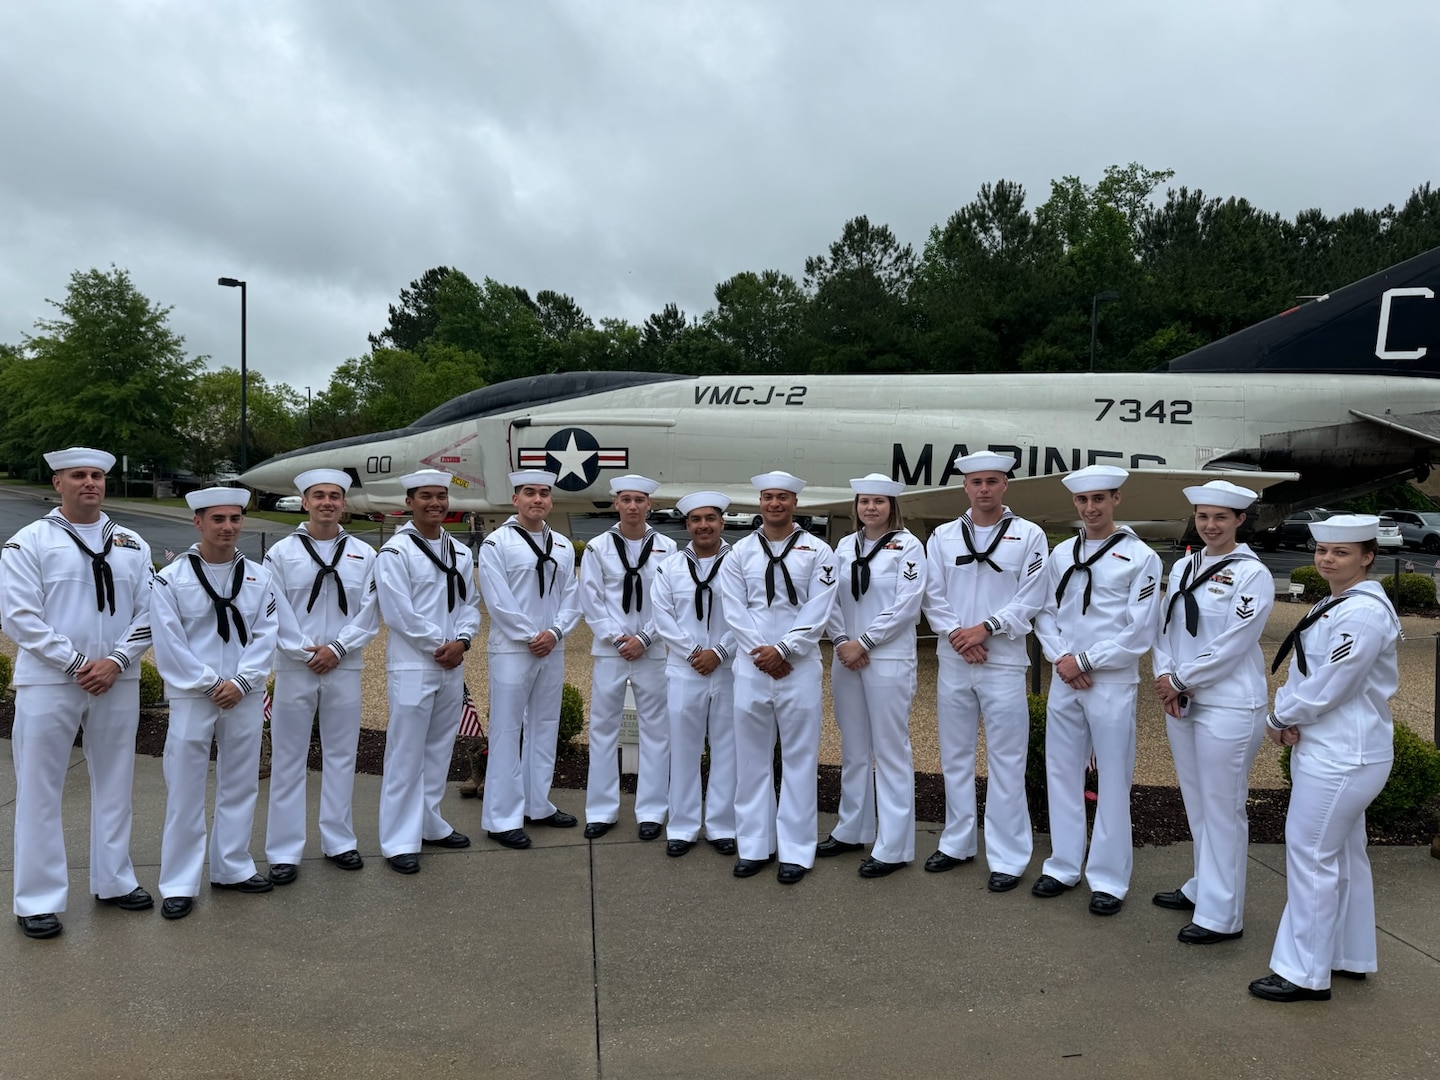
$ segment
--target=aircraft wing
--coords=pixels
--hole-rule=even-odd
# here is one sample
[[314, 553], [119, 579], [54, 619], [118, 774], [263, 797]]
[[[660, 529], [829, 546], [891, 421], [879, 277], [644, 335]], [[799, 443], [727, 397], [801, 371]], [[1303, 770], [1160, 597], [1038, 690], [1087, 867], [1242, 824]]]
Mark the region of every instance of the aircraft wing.
[[1375, 415], [1351, 408], [1350, 413], [1357, 418], [1433, 443], [1440, 443], [1440, 412], [1395, 415], [1388, 412], [1384, 415]]

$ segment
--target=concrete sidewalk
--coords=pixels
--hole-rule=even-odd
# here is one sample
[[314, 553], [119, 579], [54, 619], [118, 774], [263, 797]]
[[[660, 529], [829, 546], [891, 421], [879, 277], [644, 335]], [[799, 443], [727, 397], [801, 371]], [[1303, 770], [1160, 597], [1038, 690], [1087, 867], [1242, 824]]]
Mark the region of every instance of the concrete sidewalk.
[[[1246, 938], [1204, 949], [1175, 942], [1184, 915], [1152, 907], [1149, 896], [1186, 878], [1190, 845], [1138, 849], [1130, 903], [1110, 920], [1088, 915], [1084, 889], [1044, 902], [1027, 893], [1048, 846], [1043, 836], [1023, 888], [1001, 896], [986, 892], [983, 862], [935, 876], [913, 866], [884, 880], [859, 879], [854, 856], [821, 861], [801, 885], [782, 888], [771, 873], [735, 880], [730, 861], [702, 845], [678, 860], [635, 838], [628, 804], [614, 833], [592, 845], [575, 830], [533, 829], [534, 849], [513, 853], [483, 839], [476, 802], [447, 798], [449, 820], [476, 840], [469, 851], [424, 853], [420, 874], [405, 878], [388, 870], [375, 846], [379, 778], [357, 776], [356, 820], [367, 868], [348, 874], [323, 862], [313, 837], [297, 883], [264, 896], [203, 892], [193, 915], [179, 922], [97, 906], [86, 891], [88, 782], [77, 750], [66, 790], [72, 895], [63, 935], [45, 942], [0, 929], [0, 1077], [27, 1078], [360, 1077], [1030, 1077], [1433, 1077], [1440, 1074], [1440, 864], [1423, 848], [1374, 848], [1381, 972], [1363, 984], [1338, 980], [1332, 1002], [1276, 1006], [1249, 997], [1246, 982], [1263, 974], [1284, 897], [1283, 847], [1252, 847]], [[142, 885], [155, 892], [164, 796], [159, 759], [137, 758], [134, 854]], [[8, 752], [0, 766], [0, 836], [13, 829], [14, 772]], [[583, 817], [583, 792], [559, 791], [560, 806]], [[263, 854], [265, 787], [263, 783], [252, 851]], [[919, 859], [934, 849], [936, 829], [920, 827]], [[0, 888], [11, 891], [10, 850], [0, 856]]]

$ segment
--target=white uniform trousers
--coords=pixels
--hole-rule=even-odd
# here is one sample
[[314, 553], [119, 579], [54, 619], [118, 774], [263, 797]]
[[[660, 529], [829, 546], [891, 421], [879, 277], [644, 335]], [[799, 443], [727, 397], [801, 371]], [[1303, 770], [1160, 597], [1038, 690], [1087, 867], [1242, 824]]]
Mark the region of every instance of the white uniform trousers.
[[946, 803], [946, 821], [937, 849], [955, 859], [969, 859], [977, 854], [976, 766], [980, 717], [984, 716], [987, 757], [987, 790], [984, 826], [987, 863], [990, 871], [1020, 876], [1026, 871], [1033, 851], [1033, 836], [1025, 786], [1030, 730], [1025, 668], [1012, 665], [968, 664], [961, 657], [941, 657], [937, 667], [937, 725]]
[[352, 801], [361, 715], [360, 668], [337, 668], [321, 676], [303, 668], [284, 667], [277, 670], [271, 722], [272, 757], [265, 856], [270, 863], [297, 864], [303, 859], [307, 828], [306, 790], [309, 752], [315, 716], [318, 709], [323, 764], [319, 824], [322, 855], [333, 856], [358, 848], [352, 818]]
[[708, 784], [703, 800], [703, 820], [706, 839], [715, 840], [735, 837], [734, 677], [730, 666], [724, 664], [705, 677], [690, 669], [667, 668], [668, 708], [670, 727], [670, 773], [667, 839], [694, 842], [699, 838], [702, 822], [701, 764], [708, 732], [710, 762]]
[[1355, 765], [1319, 761], [1297, 754], [1291, 757], [1292, 790], [1286, 824], [1286, 903], [1270, 959], [1270, 969], [1298, 986], [1316, 990], [1330, 987], [1332, 970], [1371, 972], [1378, 970], [1372, 873], [1367, 852], [1365, 812], [1388, 779], [1392, 762]]
[[1194, 846], [1194, 874], [1182, 887], [1182, 893], [1196, 904], [1192, 922], [1218, 933], [1236, 933], [1243, 928], [1248, 845], [1248, 776], [1264, 735], [1266, 709], [1239, 709], [1192, 704], [1183, 718], [1167, 717], [1167, 730]]
[[669, 726], [667, 708], [666, 658], [663, 654], [631, 662], [619, 657], [594, 657], [589, 722], [589, 760], [585, 817], [587, 822], [618, 822], [620, 802], [619, 764], [617, 754], [626, 681], [630, 682], [635, 697], [639, 731], [639, 766], [635, 804], [637, 822], [663, 822], [667, 811], [670, 762]]
[[835, 659], [831, 673], [835, 717], [841, 736], [841, 791], [838, 821], [831, 834], [844, 843], [873, 843], [872, 857], [886, 863], [906, 863], [914, 860], [915, 834], [914, 769], [909, 727], [910, 708], [916, 689], [916, 660], [879, 658], [855, 673]]
[[[1076, 691], [1055, 676], [1051, 681], [1046, 720], [1046, 766], [1052, 853], [1041, 871], [1067, 885], [1077, 884], [1083, 863], [1089, 888], [1123, 899], [1128, 893], [1133, 863], [1130, 796], [1136, 752], [1135, 717], [1137, 683], [1095, 682], [1089, 689]], [[1088, 857], [1086, 861], [1086, 814], [1084, 782], [1092, 747], [1095, 756], [1099, 791]]]
[[[798, 661], [789, 675], [776, 681], [758, 670], [746, 655], [737, 659], [735, 673], [736, 825], [738, 857], [762, 861], [778, 850], [779, 861], [809, 868], [814, 866], [817, 837], [817, 772], [822, 710], [821, 697], [822, 664], [818, 656]], [[775, 794], [773, 770], [775, 739], [779, 735], [783, 776], [778, 808]]]
[[488, 751], [481, 825], [488, 831], [501, 832], [522, 828], [526, 817], [539, 820], [549, 817], [557, 809], [548, 797], [553, 783], [564, 675], [564, 652], [558, 647], [542, 659], [525, 652], [490, 652], [489, 657], [489, 688]]
[[463, 668], [445, 670], [436, 665], [431, 669], [408, 669], [388, 671], [389, 718], [379, 812], [379, 835], [382, 856], [419, 853], [423, 840], [440, 840], [454, 831], [440, 812], [460, 720], [464, 683]]
[[221, 884], [237, 884], [255, 875], [256, 867], [249, 850], [259, 783], [258, 773], [263, 725], [263, 694], [247, 694], [233, 709], [222, 710], [207, 698], [179, 697], [172, 699], [162, 767], [167, 791], [159, 886], [162, 897], [198, 896], [206, 850], [206, 788], [212, 739], [216, 747], [214, 823], [210, 834], [210, 881]]
[[91, 804], [89, 876], [91, 892], [106, 898], [127, 894], [138, 886], [130, 855], [133, 775], [139, 700], [138, 680], [117, 681], [105, 695], [92, 696], [73, 683], [17, 686], [12, 748], [16, 779], [14, 844], [14, 914], [24, 916], [65, 912], [68, 898], [68, 872], [61, 813], [62, 793], [77, 729], [84, 727], [84, 750], [90, 782]]

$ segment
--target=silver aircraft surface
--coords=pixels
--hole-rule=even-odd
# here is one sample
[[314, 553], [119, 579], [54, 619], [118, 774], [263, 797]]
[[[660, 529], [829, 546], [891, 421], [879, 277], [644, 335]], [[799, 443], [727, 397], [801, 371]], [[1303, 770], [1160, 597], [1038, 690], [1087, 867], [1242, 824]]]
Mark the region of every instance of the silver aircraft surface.
[[399, 476], [425, 466], [452, 472], [452, 508], [498, 521], [511, 512], [507, 472], [519, 467], [544, 468], [558, 475], [554, 501], [561, 514], [608, 507], [610, 477], [636, 471], [661, 481], [655, 503], [664, 506], [697, 487], [725, 491], [740, 508], [757, 505], [749, 476], [780, 467], [809, 481], [800, 501], [803, 513], [849, 514], [849, 478], [880, 471], [906, 483], [906, 520], [948, 521], [967, 506], [953, 459], [983, 448], [1009, 452], [1019, 459], [1006, 500], [1018, 514], [1059, 528], [1076, 518], [1058, 475], [1096, 462], [1129, 468], [1122, 512], [1144, 535], [1178, 536], [1190, 510], [1180, 490], [1187, 484], [1223, 476], [1265, 492], [1257, 525], [1272, 524], [1291, 510], [1362, 494], [1402, 480], [1427, 477], [1440, 437], [1440, 258], [1440, 247], [1175, 359], [1163, 370], [1148, 373], [678, 376], [632, 372], [573, 372], [515, 380], [463, 393], [402, 429], [318, 444], [271, 458], [242, 475], [242, 483], [262, 491], [291, 494], [296, 473], [320, 466], [343, 469], [353, 477], [349, 506], [360, 512], [403, 508]]

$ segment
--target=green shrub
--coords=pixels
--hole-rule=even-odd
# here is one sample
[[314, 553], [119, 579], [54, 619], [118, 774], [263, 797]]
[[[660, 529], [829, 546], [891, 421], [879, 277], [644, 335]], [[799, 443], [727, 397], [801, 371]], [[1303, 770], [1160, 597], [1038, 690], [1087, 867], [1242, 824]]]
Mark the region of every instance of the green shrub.
[[1396, 583], [1394, 574], [1388, 575], [1382, 579], [1381, 584], [1386, 594], [1396, 606], [1397, 610], [1408, 612], [1433, 610], [1437, 605], [1436, 584], [1429, 575], [1414, 573], [1402, 573], [1400, 577], [1398, 602], [1396, 602]]
[[562, 748], [568, 745], [582, 730], [586, 719], [586, 708], [583, 696], [576, 685], [567, 682], [563, 685], [560, 712], [558, 743]]
[[9, 656], [0, 654], [0, 693], [4, 693], [10, 686], [13, 675], [13, 662]]
[[[1402, 723], [1394, 723], [1394, 759], [1390, 774], [1385, 785], [1367, 810], [1367, 818], [1377, 824], [1387, 825], [1417, 814], [1440, 790], [1440, 750]], [[1280, 760], [1281, 771], [1287, 784], [1292, 783], [1290, 767], [1291, 747], [1284, 747]]]
[[1026, 794], [1033, 813], [1046, 805], [1046, 783], [1045, 733], [1047, 700], [1046, 695], [1026, 694], [1029, 713], [1029, 743], [1025, 777]]
[[1317, 602], [1330, 592], [1328, 584], [1314, 565], [1302, 565], [1292, 570], [1290, 576], [1290, 582], [1302, 584], [1305, 588], [1303, 599], [1311, 603]]
[[572, 541], [576, 567], [578, 568], [580, 565], [587, 546], [585, 541], [576, 539]]
[[153, 707], [164, 700], [164, 682], [155, 665], [148, 661], [142, 661], [139, 682], [140, 706], [145, 707]]

